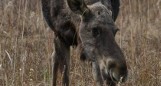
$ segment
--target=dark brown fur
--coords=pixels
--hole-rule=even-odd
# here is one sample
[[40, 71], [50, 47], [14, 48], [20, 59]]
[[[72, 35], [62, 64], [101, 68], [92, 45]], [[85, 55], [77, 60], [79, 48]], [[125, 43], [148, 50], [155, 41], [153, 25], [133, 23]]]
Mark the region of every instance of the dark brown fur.
[[56, 86], [57, 72], [59, 67], [64, 69], [63, 84], [65, 86], [69, 86], [69, 71], [70, 67], [69, 63], [70, 59], [70, 46], [77, 46], [80, 53], [80, 58], [83, 60], [87, 60], [92, 62], [93, 75], [95, 80], [96, 80], [97, 85], [102, 86], [104, 81], [106, 81], [107, 85], [114, 86], [120, 81], [121, 77], [123, 77], [122, 81], [126, 81], [125, 80], [127, 76], [127, 68], [125, 59], [123, 54], [121, 50], [115, 41], [114, 37], [118, 29], [117, 28], [114, 23], [117, 17], [119, 10], [119, 0], [41, 0], [42, 2], [42, 8], [43, 14], [49, 26], [55, 33], [56, 37], [54, 40], [55, 47], [55, 51], [53, 55], [54, 60], [53, 69], [53, 86]]

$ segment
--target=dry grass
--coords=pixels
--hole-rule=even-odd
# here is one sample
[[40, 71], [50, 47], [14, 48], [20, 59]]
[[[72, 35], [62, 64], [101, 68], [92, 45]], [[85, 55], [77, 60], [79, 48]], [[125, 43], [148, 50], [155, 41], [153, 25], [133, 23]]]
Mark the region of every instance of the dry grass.
[[[53, 48], [53, 32], [49, 28], [44, 22], [41, 11], [40, 6], [40, 0], [0, 0], [0, 86], [51, 86], [51, 56]], [[125, 86], [160, 86], [161, 84], [161, 39], [161, 0], [121, 0], [121, 10], [118, 18], [116, 23], [120, 29], [120, 32], [117, 34], [116, 39], [118, 43], [122, 49], [126, 57], [127, 62], [129, 71], [129, 76], [127, 82], [120, 85]], [[93, 86], [94, 82], [92, 76], [90, 67], [90, 63], [82, 63], [76, 55], [74, 50], [72, 50], [71, 68], [70, 77], [71, 82], [71, 86]], [[60, 83], [62, 81], [57, 81]]]

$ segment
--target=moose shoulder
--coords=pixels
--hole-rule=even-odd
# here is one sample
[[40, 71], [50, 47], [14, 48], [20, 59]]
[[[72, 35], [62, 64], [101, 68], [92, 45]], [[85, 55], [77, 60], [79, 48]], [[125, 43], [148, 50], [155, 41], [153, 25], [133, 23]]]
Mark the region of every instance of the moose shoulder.
[[119, 0], [41, 0], [42, 4], [42, 9], [44, 17], [46, 21], [49, 26], [54, 32], [56, 36], [54, 39], [55, 50], [53, 55], [52, 55], [54, 59], [53, 62], [53, 86], [56, 86], [56, 82], [58, 69], [64, 69], [63, 81], [63, 85], [65, 86], [69, 86], [69, 71], [70, 67], [69, 63], [70, 59], [70, 46], [76, 46], [79, 48], [80, 56], [81, 59], [90, 61], [92, 62], [93, 76], [98, 86], [102, 86], [105, 81], [107, 85], [114, 86], [119, 82], [123, 82], [126, 80], [127, 74], [127, 67], [125, 59], [123, 54], [120, 48], [117, 44], [114, 37], [118, 29], [117, 28], [114, 22], [116, 20], [119, 10]]

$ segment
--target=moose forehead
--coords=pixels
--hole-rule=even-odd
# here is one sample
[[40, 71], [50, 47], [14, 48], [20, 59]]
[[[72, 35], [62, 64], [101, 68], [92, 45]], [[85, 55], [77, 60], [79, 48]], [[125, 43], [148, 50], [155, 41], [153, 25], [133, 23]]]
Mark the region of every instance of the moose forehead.
[[112, 14], [110, 9], [109, 9], [100, 2], [97, 2], [97, 3], [90, 5], [88, 5], [88, 7], [94, 16], [94, 18], [92, 18], [92, 21], [95, 21], [95, 24], [97, 20], [98, 22], [104, 24], [102, 23], [107, 24], [113, 24], [114, 22], [112, 18]]

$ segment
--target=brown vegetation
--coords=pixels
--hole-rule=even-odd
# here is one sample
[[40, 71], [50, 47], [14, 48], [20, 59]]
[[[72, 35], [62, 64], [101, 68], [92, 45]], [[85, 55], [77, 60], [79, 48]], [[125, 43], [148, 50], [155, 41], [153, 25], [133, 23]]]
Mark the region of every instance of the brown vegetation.
[[[0, 86], [51, 86], [51, 74], [52, 64], [51, 60], [52, 60], [51, 56], [53, 49], [53, 37], [54, 37], [53, 33], [45, 23], [42, 16], [41, 8], [39, 0], [0, 0]], [[161, 0], [121, 0], [121, 4], [119, 16], [116, 23], [120, 29], [119, 33], [117, 33], [116, 39], [119, 45], [122, 49], [126, 57], [129, 72], [128, 81], [120, 85], [125, 86], [160, 86], [161, 84], [161, 39]], [[71, 52], [72, 57], [71, 62], [70, 82], [71, 86], [93, 86], [94, 82], [92, 76], [90, 67], [90, 63], [86, 62], [81, 62], [77, 56], [72, 47], [72, 54]], [[61, 74], [59, 78], [61, 80]]]

